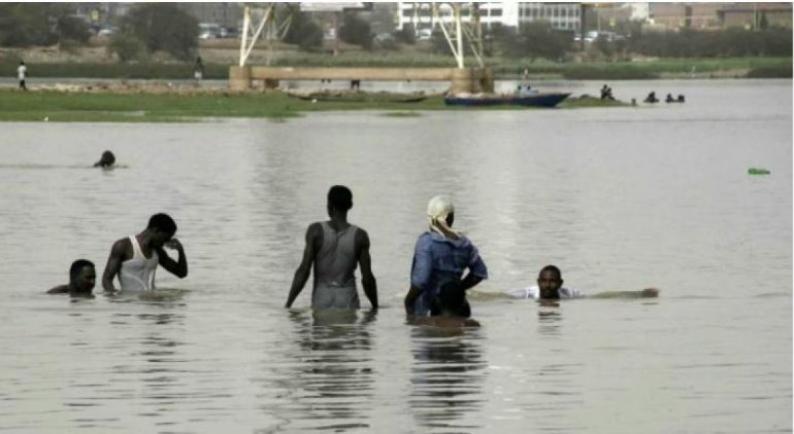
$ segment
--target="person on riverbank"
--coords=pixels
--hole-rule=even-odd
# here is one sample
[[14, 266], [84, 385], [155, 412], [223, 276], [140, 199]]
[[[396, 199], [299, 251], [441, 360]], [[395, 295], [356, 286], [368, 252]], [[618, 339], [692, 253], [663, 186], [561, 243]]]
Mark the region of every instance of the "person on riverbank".
[[[117, 275], [120, 285], [121, 292], [145, 292], [155, 289], [155, 274], [158, 264], [181, 279], [188, 275], [188, 266], [186, 256], [182, 245], [174, 236], [177, 230], [176, 222], [167, 214], [160, 213], [151, 216], [146, 229], [136, 235], [131, 236], [117, 240], [112, 246], [102, 278], [102, 285], [106, 292], [118, 292], [113, 285], [113, 280]], [[174, 261], [164, 250], [163, 246], [176, 250], [178, 254], [178, 260]]]
[[613, 95], [612, 94], [612, 89], [606, 84], [604, 84], [600, 92], [600, 99], [603, 100], [609, 100], [614, 101], [615, 99]]
[[104, 169], [110, 169], [114, 165], [116, 160], [114, 155], [111, 151], [107, 150], [102, 153], [100, 160], [95, 163], [93, 167], [100, 167]]
[[26, 86], [27, 68], [24, 61], [20, 61], [20, 63], [17, 69], [17, 73], [19, 82], [19, 88], [24, 91], [28, 90]]
[[616, 291], [604, 292], [588, 295], [577, 289], [563, 287], [563, 280], [559, 268], [553, 265], [548, 265], [541, 269], [537, 279], [537, 285], [524, 288], [506, 291], [506, 293], [513, 298], [543, 300], [552, 300], [582, 298], [651, 298], [658, 297], [659, 290], [655, 288], [648, 288], [637, 291]]
[[[464, 235], [452, 229], [454, 221], [454, 206], [451, 200], [445, 196], [435, 196], [428, 202], [427, 213], [430, 228], [417, 239], [412, 265], [410, 289], [403, 300], [407, 315], [426, 316], [430, 314], [432, 305], [442, 287], [451, 284], [464, 296], [464, 317], [470, 317], [470, 307], [464, 293], [488, 277], [487, 268], [474, 244]], [[469, 270], [465, 278], [461, 279], [465, 270]]]
[[366, 231], [348, 222], [347, 215], [353, 205], [351, 192], [346, 186], [336, 185], [331, 187], [327, 195], [327, 212], [331, 220], [309, 224], [305, 238], [306, 242], [302, 260], [295, 273], [285, 307], [290, 308], [304, 287], [313, 268], [314, 272], [314, 280], [311, 305], [313, 309], [357, 309], [361, 307], [356, 286], [355, 273], [357, 266], [361, 269], [363, 290], [374, 310], [378, 308], [377, 286], [375, 277], [371, 271], [370, 241]]
[[202, 58], [199, 56], [197, 56], [193, 69], [194, 77], [196, 85], [199, 85], [203, 78], [204, 72], [204, 67]]
[[649, 93], [644, 101], [646, 103], [658, 103], [659, 101], [655, 94], [655, 91], [653, 91]]
[[68, 294], [72, 296], [91, 296], [95, 283], [96, 277], [95, 266], [91, 261], [84, 259], [78, 259], [71, 264], [69, 272], [69, 283], [65, 285], [59, 285], [47, 291], [48, 294]]

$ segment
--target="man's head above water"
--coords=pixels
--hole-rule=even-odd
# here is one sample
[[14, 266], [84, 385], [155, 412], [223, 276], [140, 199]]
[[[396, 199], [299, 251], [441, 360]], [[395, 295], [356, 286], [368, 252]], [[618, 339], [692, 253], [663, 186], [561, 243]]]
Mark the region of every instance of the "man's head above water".
[[560, 299], [559, 290], [563, 284], [563, 280], [559, 268], [553, 265], [547, 265], [541, 269], [537, 279], [537, 282], [539, 289], [541, 299]]
[[70, 292], [81, 293], [91, 293], [95, 285], [96, 276], [95, 267], [91, 261], [84, 259], [78, 259], [72, 263], [69, 273], [69, 283], [68, 287]]
[[177, 230], [177, 226], [174, 220], [169, 215], [162, 213], [157, 213], [159, 214], [152, 215], [148, 223], [146, 230], [151, 237], [152, 245], [157, 248], [162, 248], [166, 243], [172, 239]]

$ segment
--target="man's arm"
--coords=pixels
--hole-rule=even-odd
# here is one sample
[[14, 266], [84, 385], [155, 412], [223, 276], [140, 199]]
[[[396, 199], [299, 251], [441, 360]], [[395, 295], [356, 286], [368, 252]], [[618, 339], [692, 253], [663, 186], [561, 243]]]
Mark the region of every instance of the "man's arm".
[[432, 272], [432, 253], [428, 239], [423, 234], [417, 241], [411, 269], [411, 285], [408, 292], [405, 297], [404, 302], [407, 315], [411, 316], [415, 314], [415, 302], [422, 293], [424, 288], [428, 285]]
[[655, 298], [659, 296], [659, 289], [655, 288], [645, 288], [647, 289], [632, 291], [613, 291], [603, 292], [587, 296], [587, 298]]
[[59, 285], [47, 291], [47, 294], [58, 294], [67, 293], [69, 292], [68, 285]]
[[373, 309], [378, 309], [378, 300], [376, 280], [371, 268], [371, 258], [369, 250], [370, 246], [370, 241], [367, 232], [359, 228], [356, 235], [356, 239], [359, 253], [358, 260], [362, 275], [362, 284], [364, 292], [371, 304]]
[[126, 246], [127, 239], [122, 239], [115, 242], [112, 247], [102, 277], [102, 285], [104, 290], [108, 292], [116, 292], [117, 290], [113, 285], [113, 281], [120, 270], [124, 258], [127, 251]]
[[313, 261], [316, 254], [316, 238], [322, 236], [321, 228], [318, 223], [312, 223], [307, 229], [306, 235], [305, 239], [306, 243], [303, 256], [301, 263], [295, 272], [291, 287], [285, 307], [290, 308], [294, 301], [302, 290], [309, 278]]
[[421, 294], [422, 290], [415, 287], [411, 286], [408, 292], [405, 297], [404, 302], [405, 309], [407, 315], [411, 316], [415, 314], [415, 303], [417, 299]]
[[483, 280], [483, 278], [474, 274], [470, 271], [463, 280], [459, 284], [459, 289], [465, 291], [475, 286]]
[[164, 246], [177, 250], [178, 254], [178, 262], [173, 260], [162, 248], [158, 248], [157, 251], [160, 265], [168, 271], [180, 278], [185, 278], [188, 274], [188, 268], [187, 261], [183, 246], [181, 244], [178, 239], [174, 238], [169, 241]]

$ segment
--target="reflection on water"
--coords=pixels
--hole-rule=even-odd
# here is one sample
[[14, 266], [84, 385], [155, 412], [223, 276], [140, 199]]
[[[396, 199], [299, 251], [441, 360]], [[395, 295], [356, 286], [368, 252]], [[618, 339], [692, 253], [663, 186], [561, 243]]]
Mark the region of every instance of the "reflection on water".
[[267, 408], [285, 421], [284, 428], [295, 429], [325, 430], [337, 432], [371, 427], [368, 420], [372, 411], [373, 383], [378, 374], [374, 367], [372, 356], [371, 328], [376, 324], [377, 310], [360, 312], [347, 310], [305, 311], [290, 310], [289, 316], [293, 326], [294, 350], [287, 351], [292, 359], [286, 372], [280, 372], [281, 380], [289, 391], [289, 397], [276, 403], [277, 409]]
[[448, 330], [432, 327], [413, 327], [412, 332], [414, 362], [411, 371], [412, 390], [409, 399], [411, 410], [418, 426], [424, 431], [449, 430], [470, 430], [482, 427], [481, 418], [478, 414], [483, 398], [481, 389], [485, 378], [485, 368], [488, 362], [484, 359], [478, 331], [474, 329], [460, 329]]

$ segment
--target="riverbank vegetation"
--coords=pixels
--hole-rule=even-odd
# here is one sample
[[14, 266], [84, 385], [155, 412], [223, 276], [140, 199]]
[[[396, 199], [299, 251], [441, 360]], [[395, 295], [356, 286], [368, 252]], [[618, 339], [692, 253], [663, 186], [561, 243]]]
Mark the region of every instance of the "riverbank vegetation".
[[[0, 121], [36, 121], [59, 122], [81, 121], [88, 122], [157, 122], [198, 121], [216, 118], [255, 118], [282, 119], [299, 116], [306, 112], [369, 110], [385, 112], [392, 117], [416, 116], [422, 111], [453, 110], [527, 110], [527, 108], [512, 106], [503, 106], [475, 108], [449, 107], [444, 104], [442, 95], [432, 95], [423, 101], [409, 103], [372, 100], [362, 102], [310, 101], [300, 100], [280, 91], [235, 93], [210, 91], [160, 93], [77, 92], [0, 90]], [[562, 104], [560, 109], [594, 107], [626, 106], [625, 103], [599, 100], [591, 97], [577, 97]]]

